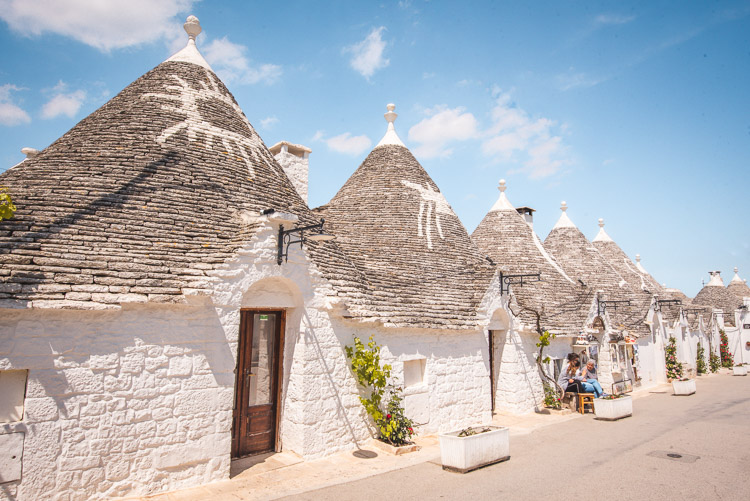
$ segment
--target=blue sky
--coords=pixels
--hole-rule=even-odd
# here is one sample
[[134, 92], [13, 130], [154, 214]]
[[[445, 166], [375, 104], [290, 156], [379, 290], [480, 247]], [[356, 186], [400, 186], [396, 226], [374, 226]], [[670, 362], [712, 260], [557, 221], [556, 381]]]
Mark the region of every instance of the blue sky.
[[510, 202], [536, 208], [535, 229], [544, 239], [559, 216], [559, 201], [567, 200], [569, 216], [590, 239], [597, 235], [597, 218], [604, 217], [609, 235], [632, 257], [640, 252], [643, 266], [661, 282], [695, 296], [709, 270], [719, 269], [727, 284], [736, 265], [744, 279], [750, 275], [750, 2], [470, 2], [412, 1], [269, 2], [165, 0], [156, 3], [146, 0], [0, 0], [0, 172], [22, 160], [21, 147], [44, 148], [124, 87], [186, 44], [182, 24], [189, 13], [200, 18], [203, 30], [197, 46], [225, 82], [268, 146], [282, 139], [311, 147], [310, 206], [322, 205], [331, 198], [385, 133], [385, 104], [396, 103], [398, 133], [439, 186], [470, 233], [497, 199], [497, 181], [506, 178]]

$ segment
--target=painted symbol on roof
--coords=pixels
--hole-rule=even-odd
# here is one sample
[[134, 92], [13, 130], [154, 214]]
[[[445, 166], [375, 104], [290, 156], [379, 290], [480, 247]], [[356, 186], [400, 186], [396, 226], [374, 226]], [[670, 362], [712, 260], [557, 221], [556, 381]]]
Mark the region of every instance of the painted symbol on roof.
[[210, 85], [200, 81], [200, 89], [194, 89], [184, 80], [176, 75], [171, 75], [177, 85], [165, 85], [165, 90], [178, 93], [146, 93], [141, 98], [155, 98], [175, 102], [175, 104], [162, 104], [162, 109], [185, 116], [183, 120], [172, 126], [167, 128], [156, 138], [156, 142], [162, 144], [180, 131], [185, 129], [189, 142], [196, 142], [200, 137], [204, 138], [206, 149], [212, 149], [215, 141], [220, 141], [227, 153], [241, 157], [248, 169], [251, 177], [255, 177], [254, 171], [250, 157], [255, 155], [254, 150], [260, 146], [258, 141], [254, 137], [241, 135], [234, 131], [220, 127], [204, 119], [199, 108], [199, 101], [214, 99], [220, 101], [233, 109], [240, 119], [244, 121], [250, 131], [254, 130], [239, 107], [228, 93], [223, 92], [215, 78], [210, 72], [206, 71], [207, 79]]
[[432, 220], [434, 214], [435, 225], [440, 238], [444, 240], [444, 236], [440, 221], [440, 214], [447, 214], [454, 215], [450, 206], [442, 194], [426, 184], [425, 187], [402, 179], [401, 183], [406, 186], [417, 191], [420, 195], [421, 199], [418, 217], [418, 237], [426, 236], [428, 249], [432, 249]]

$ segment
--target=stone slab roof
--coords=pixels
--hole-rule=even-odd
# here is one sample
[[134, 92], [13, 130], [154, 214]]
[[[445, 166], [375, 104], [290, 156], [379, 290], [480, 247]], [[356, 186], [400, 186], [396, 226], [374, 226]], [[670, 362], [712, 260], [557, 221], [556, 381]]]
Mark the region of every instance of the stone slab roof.
[[715, 285], [705, 285], [693, 300], [693, 304], [707, 306], [720, 309], [724, 312], [724, 321], [726, 325], [735, 326], [734, 314], [736, 309], [742, 304], [742, 300], [737, 297], [724, 287]]
[[[259, 228], [257, 215], [269, 207], [298, 215], [302, 225], [316, 220], [221, 81], [209, 68], [189, 62], [166, 61], [138, 79], [39, 154], [0, 174], [0, 185], [9, 186], [18, 210], [14, 218], [0, 222], [0, 307], [81, 308], [111, 308], [125, 302], [182, 302], [186, 293], [211, 291], [211, 271], [225, 263]], [[356, 310], [364, 295], [365, 279], [332, 241], [305, 246], [314, 263], [351, 303]]]
[[641, 291], [635, 291], [599, 251], [570, 220], [563, 211], [564, 224], [557, 224], [545, 239], [544, 246], [563, 267], [567, 274], [573, 278], [582, 280], [590, 289], [602, 291], [602, 300], [631, 300], [631, 306], [622, 306], [607, 308], [607, 313], [615, 329], [626, 330], [635, 336], [644, 336], [650, 334], [650, 328], [645, 323], [647, 310], [652, 298]]
[[522, 286], [511, 286], [512, 291], [521, 310], [518, 316], [527, 325], [535, 326], [536, 316], [532, 311], [540, 314], [542, 328], [564, 335], [577, 336], [584, 326], [588, 310], [593, 300], [593, 292], [567, 276], [557, 262], [544, 248], [538, 237], [526, 221], [510, 204], [496, 203], [473, 232], [471, 237], [481, 251], [492, 258], [498, 268], [509, 274], [541, 273], [542, 281], [526, 283]]
[[318, 209], [317, 213], [325, 216], [328, 230], [336, 235], [338, 245], [365, 275], [370, 285], [372, 317], [392, 326], [460, 329], [476, 328], [477, 310], [496, 272], [470, 239], [466, 230], [434, 182], [406, 147], [386, 142], [373, 150], [327, 205]]
[[750, 287], [745, 283], [730, 282], [726, 289], [736, 297], [741, 300], [746, 297], [750, 297]]

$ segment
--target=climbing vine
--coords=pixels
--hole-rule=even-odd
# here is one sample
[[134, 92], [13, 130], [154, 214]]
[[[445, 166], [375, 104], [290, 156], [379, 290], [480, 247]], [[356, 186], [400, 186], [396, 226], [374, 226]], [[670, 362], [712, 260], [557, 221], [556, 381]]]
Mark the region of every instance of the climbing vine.
[[705, 351], [700, 341], [697, 346], [696, 367], [697, 374], [707, 374], [707, 365], [705, 359]]
[[670, 337], [665, 352], [666, 373], [668, 379], [679, 379], [683, 373], [683, 368], [682, 363], [677, 361], [676, 354], [676, 340], [674, 337]]
[[733, 356], [728, 347], [728, 338], [724, 330], [722, 329], [718, 332], [720, 332], [720, 340], [721, 338], [720, 346], [721, 362], [721, 366], [727, 368], [732, 368], [734, 364], [733, 360]]
[[6, 219], [10, 219], [14, 214], [16, 210], [16, 207], [13, 203], [9, 192], [7, 187], [0, 187], [0, 221]]
[[368, 390], [369, 395], [359, 397], [362, 404], [377, 426], [380, 439], [393, 445], [399, 446], [408, 443], [413, 433], [413, 422], [405, 416], [402, 404], [401, 388], [388, 383], [391, 376], [392, 365], [388, 364], [380, 365], [380, 347], [371, 336], [366, 346], [358, 337], [354, 337], [354, 347], [345, 346], [345, 352], [350, 361], [350, 365], [358, 384]]

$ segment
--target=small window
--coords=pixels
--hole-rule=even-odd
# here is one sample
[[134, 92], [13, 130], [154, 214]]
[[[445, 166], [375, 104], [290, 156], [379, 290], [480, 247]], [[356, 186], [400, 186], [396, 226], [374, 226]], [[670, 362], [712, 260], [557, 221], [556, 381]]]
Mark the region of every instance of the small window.
[[424, 378], [426, 363], [426, 358], [419, 358], [421, 359], [416, 359], [404, 361], [404, 385], [407, 387], [418, 385], [424, 383]]
[[23, 419], [24, 403], [26, 388], [26, 383], [28, 371], [24, 370], [0, 370], [0, 423], [4, 423], [20, 421]]

